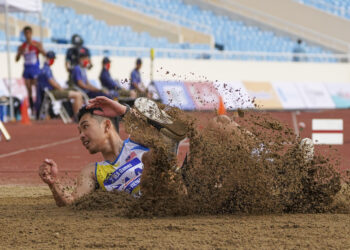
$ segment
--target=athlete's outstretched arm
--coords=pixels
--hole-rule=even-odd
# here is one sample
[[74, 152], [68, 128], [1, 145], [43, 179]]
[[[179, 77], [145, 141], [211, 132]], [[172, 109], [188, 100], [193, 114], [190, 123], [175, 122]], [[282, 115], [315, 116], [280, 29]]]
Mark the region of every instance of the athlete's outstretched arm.
[[94, 173], [95, 168], [95, 164], [89, 164], [82, 170], [77, 179], [77, 186], [73, 192], [68, 192], [67, 189], [60, 181], [57, 177], [58, 169], [57, 165], [54, 161], [49, 159], [45, 159], [43, 163], [39, 168], [39, 175], [44, 182], [48, 184], [49, 187], [58, 206], [65, 206], [71, 204], [75, 201], [83, 196], [93, 192], [96, 186], [96, 181]]

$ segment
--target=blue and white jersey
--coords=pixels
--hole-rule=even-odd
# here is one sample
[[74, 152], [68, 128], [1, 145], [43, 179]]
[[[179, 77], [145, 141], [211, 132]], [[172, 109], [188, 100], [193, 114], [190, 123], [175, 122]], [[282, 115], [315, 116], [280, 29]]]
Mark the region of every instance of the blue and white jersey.
[[124, 191], [135, 196], [140, 196], [140, 186], [141, 176], [143, 169], [142, 157], [144, 153], [149, 151], [149, 149], [128, 139], [124, 141], [123, 147], [119, 155], [116, 160], [112, 163], [108, 161], [97, 162], [96, 165], [95, 173], [97, 181], [102, 189], [109, 191], [117, 190], [118, 191]]

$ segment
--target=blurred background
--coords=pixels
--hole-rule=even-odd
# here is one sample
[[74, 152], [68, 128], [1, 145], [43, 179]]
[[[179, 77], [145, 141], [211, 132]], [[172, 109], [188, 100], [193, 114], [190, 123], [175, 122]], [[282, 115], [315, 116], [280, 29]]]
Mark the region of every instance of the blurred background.
[[[153, 97], [165, 103], [189, 110], [213, 110], [218, 107], [219, 97], [223, 98], [226, 109], [251, 108], [250, 100], [254, 98], [261, 109], [272, 110], [305, 110], [346, 108], [350, 107], [350, 66], [349, 62], [350, 38], [350, 0], [163, 0], [42, 0], [20, 1], [2, 0], [0, 19], [0, 96], [14, 96], [21, 102], [28, 95], [22, 79], [23, 67], [23, 57], [18, 64], [14, 59], [19, 46], [24, 42], [23, 27], [28, 26], [32, 27], [34, 40], [41, 41], [46, 52], [50, 50], [56, 53], [55, 63], [51, 68], [55, 79], [62, 87], [66, 87], [70, 74], [66, 67], [67, 50], [72, 47], [72, 35], [78, 35], [82, 40], [83, 46], [89, 50], [91, 65], [86, 71], [87, 77], [93, 86], [101, 88], [100, 75], [103, 66], [102, 61], [106, 56], [110, 61], [109, 72], [120, 88], [130, 89], [131, 75], [137, 58], [141, 59], [140, 77], [145, 89], [152, 84]], [[10, 109], [1, 117], [4, 122], [10, 120]], [[40, 55], [41, 68], [45, 59]]]
[[[24, 167], [22, 157], [15, 156], [23, 152], [23, 157], [41, 158], [41, 142], [51, 146], [51, 142], [66, 138], [62, 143], [70, 142], [76, 136], [75, 113], [78, 106], [94, 96], [103, 95], [131, 105], [137, 96], [146, 96], [187, 111], [199, 119], [203, 124], [220, 109], [225, 110], [233, 117], [237, 116], [237, 109], [257, 109], [270, 112], [272, 116], [287, 123], [298, 136], [311, 138], [317, 144], [336, 145], [342, 159], [340, 169], [350, 169], [350, 159], [348, 153], [350, 145], [350, 136], [347, 132], [350, 128], [350, 0], [22, 0], [0, 0], [0, 119], [12, 137], [11, 143], [0, 142], [0, 157], [3, 161], [2, 171], [12, 174], [14, 183], [24, 168], [37, 178], [35, 166], [29, 160]], [[83, 157], [86, 162], [88, 158], [77, 141], [75, 148], [79, 151], [76, 161], [67, 166], [67, 171], [75, 171]], [[24, 29], [28, 25], [33, 39], [29, 41]], [[73, 147], [62, 146], [68, 153], [61, 153], [67, 158]], [[58, 149], [47, 151], [48, 156], [56, 157]], [[64, 90], [79, 92], [73, 98]], [[29, 67], [28, 63], [36, 64], [36, 71]], [[5, 134], [0, 125], [0, 135]], [[62, 121], [71, 125], [62, 126]], [[30, 123], [34, 126], [21, 126]], [[42, 134], [45, 129], [51, 131]]]

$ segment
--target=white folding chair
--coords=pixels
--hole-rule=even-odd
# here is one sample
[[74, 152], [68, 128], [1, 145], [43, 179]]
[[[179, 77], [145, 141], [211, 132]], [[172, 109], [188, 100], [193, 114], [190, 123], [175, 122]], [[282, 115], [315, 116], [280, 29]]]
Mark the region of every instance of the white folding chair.
[[72, 120], [68, 113], [63, 104], [64, 101], [68, 101], [69, 99], [56, 100], [52, 93], [51, 93], [46, 87], [44, 91], [45, 93], [42, 102], [39, 114], [39, 119], [42, 119], [46, 117], [49, 113], [50, 102], [52, 105], [54, 114], [58, 114], [61, 118], [62, 120], [65, 124], [73, 122], [72, 121]]

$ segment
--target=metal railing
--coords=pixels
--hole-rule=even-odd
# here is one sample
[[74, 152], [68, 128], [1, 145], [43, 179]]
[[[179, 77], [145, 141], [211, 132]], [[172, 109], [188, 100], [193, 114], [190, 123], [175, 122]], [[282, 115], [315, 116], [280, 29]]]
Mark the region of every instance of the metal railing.
[[325, 42], [330, 45], [343, 48], [350, 52], [350, 44], [346, 42], [333, 37], [329, 36], [308, 28], [299, 25], [294, 23], [291, 23], [279, 18], [268, 14], [261, 11], [250, 8], [242, 5], [233, 1], [225, 0], [219, 0], [215, 1], [225, 5], [232, 6], [241, 10], [240, 14], [244, 16], [244, 12], [248, 13], [253, 14], [255, 18], [265, 23], [269, 23], [270, 25], [277, 26], [283, 25], [285, 30], [291, 33], [297, 32], [300, 36], [308, 37], [308, 35], [312, 35], [315, 37], [315, 41], [319, 42], [320, 44], [324, 44]]
[[[190, 59], [197, 59], [206, 60], [210, 59], [221, 60], [240, 60], [263, 61], [294, 61], [297, 59], [304, 62], [350, 62], [350, 54], [318, 54], [306, 53], [266, 52], [244, 51], [229, 51], [207, 50], [179, 49], [155, 48], [155, 58], [167, 58]], [[150, 57], [150, 48], [140, 47], [118, 47], [112, 46], [90, 45], [86, 45], [91, 51], [93, 55], [108, 56], [142, 57]], [[57, 53], [65, 53], [67, 49], [71, 47], [71, 44], [44, 43], [44, 48], [47, 50], [53, 50]], [[11, 51], [14, 51], [22, 43], [17, 41], [11, 41], [10, 43]], [[0, 50], [5, 51], [6, 41], [0, 41]]]

